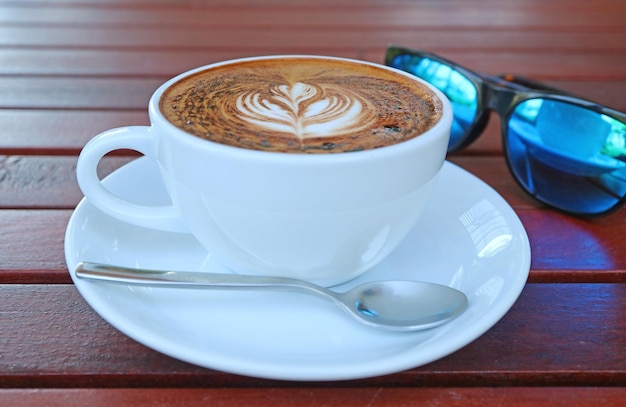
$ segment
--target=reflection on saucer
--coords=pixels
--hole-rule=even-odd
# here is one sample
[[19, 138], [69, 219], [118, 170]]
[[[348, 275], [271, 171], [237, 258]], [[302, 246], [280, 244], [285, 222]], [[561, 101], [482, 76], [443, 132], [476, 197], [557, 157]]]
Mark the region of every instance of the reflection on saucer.
[[512, 118], [508, 125], [510, 134], [519, 138], [526, 146], [532, 157], [551, 167], [573, 175], [577, 175], [589, 177], [596, 177], [604, 173], [610, 172], [625, 167], [626, 163], [620, 161], [608, 156], [597, 153], [596, 155], [584, 157], [578, 157], [559, 151], [554, 148], [547, 145], [542, 141], [535, 126], [525, 121]]

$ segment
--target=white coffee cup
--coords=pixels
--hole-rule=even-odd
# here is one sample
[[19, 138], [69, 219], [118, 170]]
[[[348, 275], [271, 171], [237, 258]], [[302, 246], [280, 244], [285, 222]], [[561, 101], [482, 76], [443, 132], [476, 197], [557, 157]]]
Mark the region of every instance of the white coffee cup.
[[[206, 140], [190, 134], [173, 125], [161, 113], [159, 103], [163, 92], [179, 80], [195, 73], [240, 62], [277, 58], [298, 59], [300, 55], [250, 58], [205, 66], [178, 76], [159, 87], [149, 102], [150, 126], [125, 127], [106, 131], [92, 139], [81, 152], [77, 167], [78, 182], [88, 201], [107, 214], [122, 221], [143, 227], [172, 232], [192, 233], [208, 251], [236, 273], [284, 276], [302, 279], [328, 286], [344, 282], [364, 273], [391, 253], [413, 228], [428, 202], [446, 154], [452, 120], [452, 108], [443, 93], [413, 76], [384, 66], [339, 58], [315, 57], [321, 60], [339, 60], [396, 72], [428, 87], [442, 103], [443, 113], [439, 121], [423, 133], [400, 143], [362, 151], [326, 154], [298, 154], [262, 151], [230, 146]], [[118, 149], [130, 149], [138, 151], [157, 162], [172, 204], [164, 207], [153, 207], [127, 202], [107, 190], [99, 180], [96, 171], [98, 163], [105, 154]]]

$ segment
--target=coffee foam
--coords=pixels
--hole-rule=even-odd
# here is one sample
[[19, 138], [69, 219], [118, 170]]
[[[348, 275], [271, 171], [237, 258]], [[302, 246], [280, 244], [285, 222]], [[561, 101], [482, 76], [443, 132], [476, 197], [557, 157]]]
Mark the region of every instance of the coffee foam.
[[209, 69], [181, 79], [167, 89], [161, 100], [161, 110], [170, 122], [193, 135], [223, 144], [250, 149], [299, 153], [340, 152], [376, 148], [410, 139], [433, 126], [441, 116], [441, 102], [429, 88], [403, 75], [373, 66], [357, 64], [346, 61], [308, 58], [245, 61]]
[[342, 88], [298, 82], [292, 84], [280, 85], [270, 88], [267, 97], [256, 90], [249, 91], [237, 98], [237, 118], [267, 130], [291, 134], [300, 140], [312, 137], [327, 137], [356, 132], [371, 126], [373, 118], [367, 117], [367, 113], [375, 110], [363, 108], [368, 103], [360, 95]]

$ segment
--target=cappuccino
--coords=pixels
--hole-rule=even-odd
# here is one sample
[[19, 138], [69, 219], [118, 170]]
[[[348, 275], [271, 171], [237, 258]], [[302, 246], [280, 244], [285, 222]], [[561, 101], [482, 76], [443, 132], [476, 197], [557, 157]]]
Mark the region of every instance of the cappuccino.
[[373, 149], [399, 143], [417, 136], [434, 126], [442, 117], [442, 103], [432, 90], [412, 78], [380, 67], [343, 60], [300, 57], [296, 58], [282, 57], [242, 61], [213, 67], [183, 78], [166, 89], [159, 102], [161, 112], [168, 121], [185, 132], [207, 140], [231, 146], [256, 150], [293, 153], [336, 153]]
[[[150, 125], [110, 129], [93, 138], [82, 151], [77, 162], [77, 181], [90, 203], [103, 212], [123, 222], [151, 229], [192, 234], [215, 259], [214, 266], [225, 267], [236, 273], [297, 278], [327, 286], [343, 283], [365, 273], [389, 255], [413, 229], [429, 202], [446, 155], [453, 115], [449, 100], [434, 87], [412, 76], [381, 65], [329, 57], [275, 56], [230, 61], [194, 69], [163, 83], [149, 101]], [[129, 148], [145, 155], [159, 173], [169, 199], [156, 206], [130, 202], [104, 186], [98, 175], [98, 164], [108, 152]]]

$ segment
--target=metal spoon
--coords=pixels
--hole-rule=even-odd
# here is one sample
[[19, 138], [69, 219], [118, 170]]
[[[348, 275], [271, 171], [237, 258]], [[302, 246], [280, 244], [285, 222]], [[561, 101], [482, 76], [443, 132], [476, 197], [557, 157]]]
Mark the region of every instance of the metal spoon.
[[333, 301], [357, 320], [367, 325], [394, 331], [416, 331], [436, 327], [449, 321], [461, 314], [467, 307], [467, 298], [462, 292], [447, 286], [431, 283], [411, 281], [382, 281], [365, 283], [341, 294], [305, 281], [290, 278], [194, 272], [146, 270], [85, 262], [77, 265], [75, 272], [77, 277], [89, 279], [131, 284], [158, 286], [228, 288], [263, 288], [301, 290]]

